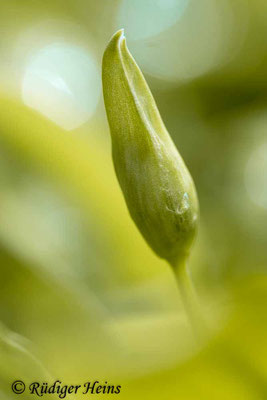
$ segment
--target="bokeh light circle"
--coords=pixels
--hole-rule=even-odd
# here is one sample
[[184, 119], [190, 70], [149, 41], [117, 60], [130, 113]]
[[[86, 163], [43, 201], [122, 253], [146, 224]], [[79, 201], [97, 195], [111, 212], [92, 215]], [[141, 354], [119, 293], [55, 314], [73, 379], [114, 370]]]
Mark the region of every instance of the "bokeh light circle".
[[24, 103], [32, 108], [37, 110], [51, 120], [65, 129], [70, 130], [77, 128], [88, 120], [95, 111], [100, 97], [101, 89], [101, 84], [100, 73], [93, 55], [80, 46], [75, 45], [62, 42], [55, 42], [35, 51], [31, 56], [26, 66], [22, 87], [22, 94]]
[[124, 0], [118, 13], [117, 20], [117, 28], [124, 28], [130, 49], [143, 71], [152, 76], [169, 81], [189, 81], [209, 72], [228, 62], [237, 50], [239, 38], [243, 31], [236, 27], [236, 21], [234, 9], [229, 0], [180, 0], [158, 1]]
[[129, 38], [134, 40], [138, 40], [154, 36], [167, 29], [176, 23], [178, 19], [182, 17], [188, 5], [191, 0], [133, 0], [124, 0], [121, 5], [118, 16], [118, 23], [123, 25], [127, 31]]

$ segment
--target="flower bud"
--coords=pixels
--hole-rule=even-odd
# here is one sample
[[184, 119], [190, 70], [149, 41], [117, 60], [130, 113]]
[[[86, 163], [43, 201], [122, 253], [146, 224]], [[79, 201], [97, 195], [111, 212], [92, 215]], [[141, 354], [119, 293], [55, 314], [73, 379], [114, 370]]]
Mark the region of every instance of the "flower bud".
[[123, 30], [119, 30], [111, 39], [105, 51], [103, 58], [103, 88], [105, 105], [112, 139], [112, 151], [115, 170], [131, 216], [149, 245], [159, 256], [176, 265], [183, 261], [187, 257], [196, 232], [198, 213], [198, 200], [193, 180], [164, 125], [150, 90], [138, 66], [127, 48]]

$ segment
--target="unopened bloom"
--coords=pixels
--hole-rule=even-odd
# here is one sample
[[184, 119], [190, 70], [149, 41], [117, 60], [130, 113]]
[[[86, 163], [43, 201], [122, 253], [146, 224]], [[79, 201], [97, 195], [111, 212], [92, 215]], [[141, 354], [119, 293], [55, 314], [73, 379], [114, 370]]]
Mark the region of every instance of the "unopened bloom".
[[198, 202], [195, 187], [190, 174], [167, 131], [161, 118], [153, 97], [141, 71], [127, 48], [123, 30], [119, 30], [111, 39], [105, 51], [103, 58], [103, 88], [105, 104], [112, 138], [112, 151], [115, 170], [131, 216], [149, 245], [159, 256], [176, 265], [187, 257], [196, 232], [198, 216]]

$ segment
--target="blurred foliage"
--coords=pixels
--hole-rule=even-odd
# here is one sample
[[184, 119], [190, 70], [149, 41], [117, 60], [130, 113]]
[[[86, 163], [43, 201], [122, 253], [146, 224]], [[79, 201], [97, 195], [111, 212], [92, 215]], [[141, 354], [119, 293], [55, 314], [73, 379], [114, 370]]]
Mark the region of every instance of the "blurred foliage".
[[[267, 138], [266, 98], [267, 78], [267, 6], [265, 0], [245, 1], [188, 1], [188, 7], [180, 13], [173, 12], [173, 7], [187, 4], [178, 0], [147, 2], [133, 1], [135, 8], [131, 11], [128, 1], [60, 0], [10, 0], [0, 2], [1, 35], [0, 40], [0, 266], [0, 332], [0, 398], [12, 400], [11, 383], [17, 379], [60, 379], [67, 383], [106, 380], [122, 385], [121, 399], [131, 399], [263, 399], [267, 399], [267, 319], [266, 245], [267, 227], [267, 173], [265, 153]], [[80, 48], [96, 62], [99, 80], [101, 58], [107, 42], [115, 30], [122, 27], [129, 31], [129, 47], [146, 76], [164, 121], [195, 181], [200, 200], [201, 226], [190, 263], [194, 280], [211, 329], [204, 344], [196, 344], [182, 309], [174, 278], [166, 263], [156, 258], [137, 231], [129, 216], [113, 171], [108, 130], [102, 99], [90, 118], [74, 130], [67, 131], [54, 124], [53, 114], [44, 119], [41, 105], [51, 103], [51, 110], [60, 118], [79, 109], [88, 80], [70, 80], [71, 70], [62, 78], [57, 64], [49, 71], [37, 71], [36, 86], [40, 93], [40, 103], [33, 104], [34, 112], [23, 103], [22, 88], [29, 61], [46, 46], [58, 42]], [[101, 96], [92, 91], [91, 96]]]

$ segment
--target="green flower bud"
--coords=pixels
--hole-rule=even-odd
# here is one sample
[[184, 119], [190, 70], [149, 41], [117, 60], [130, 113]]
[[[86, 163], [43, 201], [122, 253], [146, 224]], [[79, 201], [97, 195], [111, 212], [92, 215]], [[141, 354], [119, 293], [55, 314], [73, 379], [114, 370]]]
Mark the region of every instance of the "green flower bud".
[[131, 216], [149, 245], [159, 256], [176, 265], [184, 260], [188, 254], [196, 232], [198, 216], [198, 203], [196, 191], [192, 178], [167, 131], [161, 118], [153, 97], [141, 71], [127, 48], [123, 30], [119, 30], [111, 39], [105, 51], [103, 58], [103, 88], [105, 104], [112, 138], [112, 151], [115, 170]]

